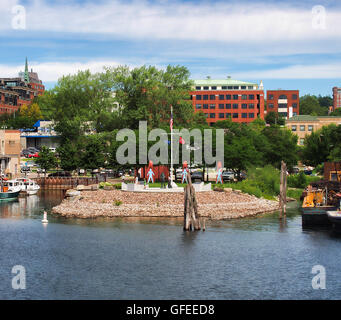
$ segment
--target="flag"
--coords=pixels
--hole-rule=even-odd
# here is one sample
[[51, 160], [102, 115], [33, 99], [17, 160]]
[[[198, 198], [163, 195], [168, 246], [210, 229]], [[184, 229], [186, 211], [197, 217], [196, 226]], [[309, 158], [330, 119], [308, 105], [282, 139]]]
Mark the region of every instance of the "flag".
[[184, 143], [185, 145], [185, 141], [180, 135], [179, 142], [179, 143], [183, 145]]
[[173, 112], [171, 111], [170, 125], [170, 129], [172, 132], [173, 128]]

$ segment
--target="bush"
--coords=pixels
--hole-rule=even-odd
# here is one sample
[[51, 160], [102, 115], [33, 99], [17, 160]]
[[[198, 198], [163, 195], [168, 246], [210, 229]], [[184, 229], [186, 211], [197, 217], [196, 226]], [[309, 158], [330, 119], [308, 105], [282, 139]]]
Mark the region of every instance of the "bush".
[[309, 176], [305, 175], [303, 171], [300, 171], [299, 174], [295, 175], [292, 175], [288, 176], [288, 180], [287, 181], [288, 187], [295, 188], [303, 188], [307, 187], [310, 183], [315, 182], [320, 180], [320, 177], [314, 176]]
[[245, 182], [241, 188], [241, 191], [248, 194], [253, 195], [259, 198], [263, 197], [262, 196], [262, 191], [258, 188], [255, 186], [250, 185], [246, 183]]
[[121, 189], [122, 185], [121, 183], [117, 183], [113, 185], [115, 189]]
[[114, 203], [115, 206], [120, 206], [122, 203], [123, 202], [119, 200], [115, 200]]
[[112, 186], [112, 184], [108, 182], [102, 182], [100, 183], [99, 184], [99, 188], [103, 189], [105, 185], [106, 186]]

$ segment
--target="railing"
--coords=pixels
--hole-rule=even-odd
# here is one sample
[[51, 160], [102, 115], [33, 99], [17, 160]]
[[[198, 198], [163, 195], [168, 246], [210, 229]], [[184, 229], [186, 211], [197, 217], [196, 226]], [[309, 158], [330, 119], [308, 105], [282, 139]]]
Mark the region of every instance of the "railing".
[[106, 179], [107, 180], [105, 175], [99, 175], [97, 176], [92, 178], [84, 177], [46, 177], [36, 178], [34, 179], [39, 186], [43, 189], [61, 189], [65, 190], [74, 188], [78, 186], [78, 185], [82, 185], [89, 186], [87, 185], [97, 184], [101, 182], [106, 182]]

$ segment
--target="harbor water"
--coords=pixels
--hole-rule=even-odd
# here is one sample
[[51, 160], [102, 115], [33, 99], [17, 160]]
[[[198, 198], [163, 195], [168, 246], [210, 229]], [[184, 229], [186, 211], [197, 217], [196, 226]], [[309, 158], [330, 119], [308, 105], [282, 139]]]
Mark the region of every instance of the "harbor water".
[[[206, 232], [182, 232], [182, 219], [131, 218], [99, 219], [95, 220], [67, 219], [48, 214], [48, 225], [41, 222], [44, 210], [48, 212], [62, 200], [62, 193], [58, 191], [42, 191], [37, 195], [0, 203], [0, 299], [341, 299], [341, 236], [329, 230], [303, 230], [297, 202], [290, 204], [286, 221], [280, 222], [277, 213], [239, 220], [212, 222], [206, 223]], [[12, 284], [13, 275], [12, 268], [17, 265], [24, 266], [26, 273], [26, 289], [13, 289]], [[313, 289], [312, 282], [314, 276], [312, 270], [315, 265], [323, 266], [326, 273], [326, 289]]]

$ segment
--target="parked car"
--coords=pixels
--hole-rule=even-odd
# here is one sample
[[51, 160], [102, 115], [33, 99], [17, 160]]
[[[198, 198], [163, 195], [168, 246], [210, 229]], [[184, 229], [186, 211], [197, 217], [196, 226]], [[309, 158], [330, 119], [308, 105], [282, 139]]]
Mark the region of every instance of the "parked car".
[[235, 178], [239, 181], [245, 180], [247, 177], [245, 173], [244, 172], [240, 172], [240, 174], [239, 178], [237, 173], [235, 174]]
[[232, 171], [223, 171], [222, 176], [223, 182], [227, 182], [226, 181], [230, 182], [235, 181], [235, 173]]
[[64, 171], [58, 171], [54, 173], [51, 173], [47, 176], [50, 177], [70, 177], [72, 176], [70, 172]]
[[28, 154], [28, 156], [26, 157], [31, 158], [38, 158], [39, 156], [39, 152], [35, 152], [37, 153], [32, 153]]
[[31, 168], [27, 166], [25, 166], [21, 167], [21, 171], [20, 169], [21, 173], [26, 173], [31, 172]]
[[191, 173], [191, 178], [192, 182], [201, 181], [199, 182], [204, 181], [204, 175], [203, 171], [195, 171]]

